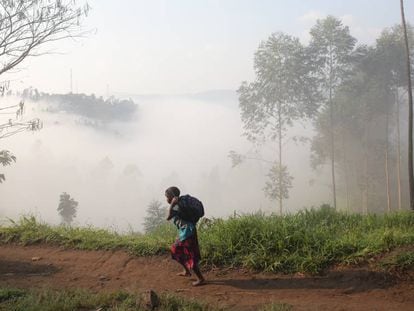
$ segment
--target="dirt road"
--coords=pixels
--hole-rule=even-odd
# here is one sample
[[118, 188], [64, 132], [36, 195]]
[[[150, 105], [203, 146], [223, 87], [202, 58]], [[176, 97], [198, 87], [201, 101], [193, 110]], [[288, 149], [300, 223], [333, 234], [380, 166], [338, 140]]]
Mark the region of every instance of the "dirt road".
[[191, 279], [175, 276], [181, 270], [168, 256], [144, 258], [133, 257], [122, 251], [83, 251], [44, 246], [35, 246], [25, 247], [13, 245], [0, 246], [0, 286], [7, 286], [25, 288], [39, 287], [66, 288], [82, 288], [94, 291], [115, 291], [120, 289], [132, 292], [141, 292], [152, 288], [157, 292], [169, 292], [206, 301], [212, 304], [231, 307], [235, 310], [255, 310], [261, 305], [273, 302], [286, 303], [294, 306], [294, 310], [394, 310], [403, 311], [414, 310], [414, 282], [398, 279], [388, 274], [371, 271], [363, 268], [332, 271], [323, 276], [313, 277], [298, 275], [289, 276], [270, 274], [256, 274], [241, 270], [231, 270], [215, 269], [204, 272], [209, 283], [200, 287], [190, 287]]

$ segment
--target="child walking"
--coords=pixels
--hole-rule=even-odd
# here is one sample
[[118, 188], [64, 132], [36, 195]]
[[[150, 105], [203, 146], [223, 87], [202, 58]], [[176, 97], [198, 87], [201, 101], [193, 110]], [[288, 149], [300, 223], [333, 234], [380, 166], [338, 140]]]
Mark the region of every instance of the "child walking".
[[191, 271], [193, 271], [197, 278], [197, 280], [191, 284], [194, 286], [198, 286], [204, 284], [205, 280], [199, 268], [199, 262], [201, 258], [200, 253], [196, 228], [195, 224], [180, 217], [179, 203], [180, 191], [177, 187], [173, 186], [168, 188], [165, 192], [166, 199], [170, 206], [167, 221], [172, 219], [177, 228], [179, 233], [176, 241], [171, 247], [171, 252], [172, 258], [178, 262], [184, 269], [181, 273], [177, 274], [180, 276], [191, 276]]

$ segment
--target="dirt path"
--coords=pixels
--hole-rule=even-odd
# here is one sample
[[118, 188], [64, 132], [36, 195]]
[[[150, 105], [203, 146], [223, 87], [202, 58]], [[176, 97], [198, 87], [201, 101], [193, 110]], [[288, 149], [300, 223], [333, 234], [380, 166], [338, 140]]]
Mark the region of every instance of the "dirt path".
[[399, 281], [389, 275], [362, 269], [354, 269], [332, 272], [323, 277], [285, 276], [270, 274], [255, 274], [244, 271], [224, 270], [212, 270], [205, 273], [208, 282], [205, 286], [194, 288], [190, 286], [191, 279], [175, 276], [181, 269], [168, 257], [135, 258], [122, 251], [111, 252], [66, 250], [61, 248], [42, 246], [25, 247], [10, 245], [0, 247], [0, 286], [8, 286], [28, 288], [32, 287], [75, 288], [82, 288], [94, 291], [107, 291], [124, 290], [132, 292], [141, 292], [148, 289], [153, 289], [158, 292], [170, 292], [207, 301], [212, 304], [232, 307], [236, 310], [255, 310], [261, 305], [273, 302], [293, 304], [295, 310], [410, 310], [414, 310], [414, 282]]

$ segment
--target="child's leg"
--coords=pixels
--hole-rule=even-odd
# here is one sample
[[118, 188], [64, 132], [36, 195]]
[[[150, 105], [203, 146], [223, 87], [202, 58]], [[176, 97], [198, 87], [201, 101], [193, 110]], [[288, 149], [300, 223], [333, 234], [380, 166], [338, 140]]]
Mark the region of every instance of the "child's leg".
[[184, 265], [180, 263], [180, 264], [184, 269], [185, 270], [177, 274], [179, 276], [191, 276], [191, 273], [189, 269]]
[[205, 283], [205, 280], [200, 270], [198, 265], [194, 265], [193, 270], [197, 278], [197, 281], [193, 282], [192, 285], [195, 286], [201, 285]]

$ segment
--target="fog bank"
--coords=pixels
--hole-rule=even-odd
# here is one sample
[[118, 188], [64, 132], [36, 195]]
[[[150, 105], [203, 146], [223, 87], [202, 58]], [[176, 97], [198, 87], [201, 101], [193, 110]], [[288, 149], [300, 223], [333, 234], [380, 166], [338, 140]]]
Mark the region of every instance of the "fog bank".
[[[47, 111], [47, 104], [27, 103], [25, 118], [40, 117], [44, 123], [44, 128], [39, 132], [19, 134], [2, 140], [2, 148], [12, 151], [18, 161], [11, 166], [2, 168], [7, 181], [0, 185], [0, 216], [15, 218], [22, 214], [33, 213], [49, 223], [58, 224], [60, 219], [56, 210], [59, 202], [59, 195], [63, 192], [69, 193], [79, 204], [75, 225], [87, 224], [120, 230], [142, 230], [142, 223], [149, 203], [153, 200], [165, 201], [163, 194], [166, 187], [176, 185], [184, 192], [199, 197], [205, 205], [207, 217], [225, 217], [237, 211], [241, 213], [261, 210], [268, 213], [277, 211], [277, 204], [264, 197], [263, 189], [269, 164], [257, 161], [247, 161], [233, 169], [228, 154], [231, 149], [243, 152], [251, 149], [251, 145], [242, 135], [243, 130], [236, 96], [232, 99], [227, 97], [214, 99], [194, 96], [169, 96], [137, 97], [133, 98], [138, 105], [138, 111], [132, 122], [111, 122], [100, 128], [85, 126], [80, 117], [66, 113], [51, 113]], [[309, 168], [309, 147], [289, 143], [285, 156], [289, 169], [295, 178], [286, 207], [288, 211], [295, 211], [303, 207], [321, 204], [321, 193], [330, 191], [324, 184], [311, 186], [309, 182], [314, 178], [314, 174]], [[265, 149], [263, 156], [273, 161], [271, 145]], [[292, 132], [306, 134], [308, 130], [298, 125]]]

